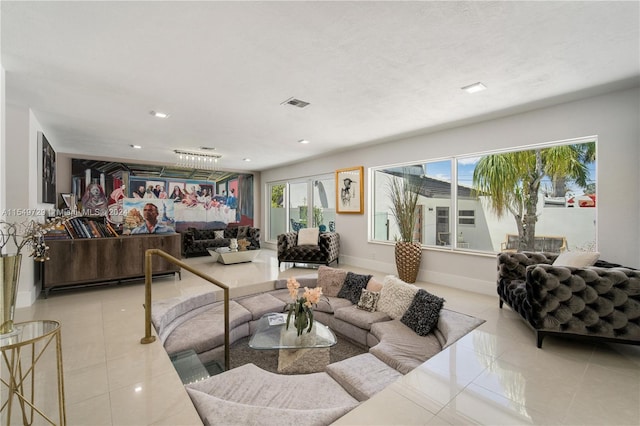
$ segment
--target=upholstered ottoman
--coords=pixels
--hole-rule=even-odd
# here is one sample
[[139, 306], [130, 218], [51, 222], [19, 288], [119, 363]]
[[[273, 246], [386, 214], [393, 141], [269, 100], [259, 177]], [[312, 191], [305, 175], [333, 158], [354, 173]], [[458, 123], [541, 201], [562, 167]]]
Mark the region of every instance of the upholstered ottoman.
[[186, 389], [200, 416], [205, 424], [297, 425], [328, 425], [357, 406], [359, 402], [326, 373], [317, 373], [291, 376], [274, 374], [261, 369], [253, 364], [247, 364], [193, 384], [187, 385]]
[[385, 363], [370, 353], [366, 353], [328, 365], [325, 371], [356, 399], [361, 402], [368, 399], [402, 376], [402, 374]]

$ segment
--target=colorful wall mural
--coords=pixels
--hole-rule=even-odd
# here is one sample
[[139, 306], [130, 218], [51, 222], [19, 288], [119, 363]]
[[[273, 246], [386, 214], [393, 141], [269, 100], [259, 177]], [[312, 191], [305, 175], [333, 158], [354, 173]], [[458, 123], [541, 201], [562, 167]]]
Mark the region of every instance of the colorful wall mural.
[[172, 170], [171, 176], [143, 176], [134, 172], [135, 168], [121, 163], [91, 162], [87, 160], [72, 159], [72, 191], [81, 202], [79, 208], [83, 215], [103, 215], [119, 232], [128, 233], [141, 226], [144, 220], [143, 207], [148, 203], [155, 205], [158, 210], [158, 223], [165, 227], [184, 232], [189, 226], [200, 229], [221, 228], [230, 224], [253, 226], [253, 175], [224, 173], [221, 179], [216, 181], [210, 180], [186, 179], [175, 177], [177, 169]]

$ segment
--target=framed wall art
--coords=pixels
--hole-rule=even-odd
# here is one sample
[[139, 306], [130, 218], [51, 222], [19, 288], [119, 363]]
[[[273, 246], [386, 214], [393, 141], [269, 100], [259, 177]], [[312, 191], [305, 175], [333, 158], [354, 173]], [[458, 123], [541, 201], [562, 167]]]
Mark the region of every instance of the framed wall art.
[[43, 203], [56, 204], [56, 154], [52, 147], [45, 136], [42, 132], [38, 132], [38, 139], [42, 157], [41, 170], [42, 179], [41, 186], [41, 202]]
[[337, 213], [349, 213], [362, 214], [364, 211], [364, 189], [363, 166], [348, 168], [336, 170], [335, 174], [336, 190], [336, 199]]

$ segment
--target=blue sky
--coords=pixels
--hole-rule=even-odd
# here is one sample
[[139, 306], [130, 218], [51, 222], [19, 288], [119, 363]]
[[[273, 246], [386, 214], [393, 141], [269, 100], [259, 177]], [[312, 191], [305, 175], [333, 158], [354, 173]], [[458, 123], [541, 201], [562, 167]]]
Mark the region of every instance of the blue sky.
[[[470, 187], [472, 186], [472, 179], [475, 166], [480, 157], [476, 157], [472, 158], [464, 158], [458, 160], [458, 182], [462, 185]], [[426, 164], [427, 170], [427, 176], [446, 181], [451, 181], [451, 164], [449, 160], [443, 160], [443, 161], [428, 163]], [[596, 182], [596, 163], [592, 163], [587, 165], [589, 172], [589, 181]], [[570, 185], [571, 189], [578, 195], [584, 193], [582, 189], [574, 185]], [[550, 187], [550, 180], [544, 179], [542, 185], [543, 187], [548, 186]]]

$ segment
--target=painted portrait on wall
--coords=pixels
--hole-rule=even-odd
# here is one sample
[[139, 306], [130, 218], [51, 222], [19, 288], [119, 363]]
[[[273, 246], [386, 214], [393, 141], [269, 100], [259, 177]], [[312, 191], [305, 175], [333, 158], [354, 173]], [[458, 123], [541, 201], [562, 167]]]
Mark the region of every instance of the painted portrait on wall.
[[175, 224], [174, 205], [173, 201], [166, 199], [153, 199], [125, 198], [123, 201], [123, 209], [125, 213], [124, 224], [124, 234], [175, 233]]

